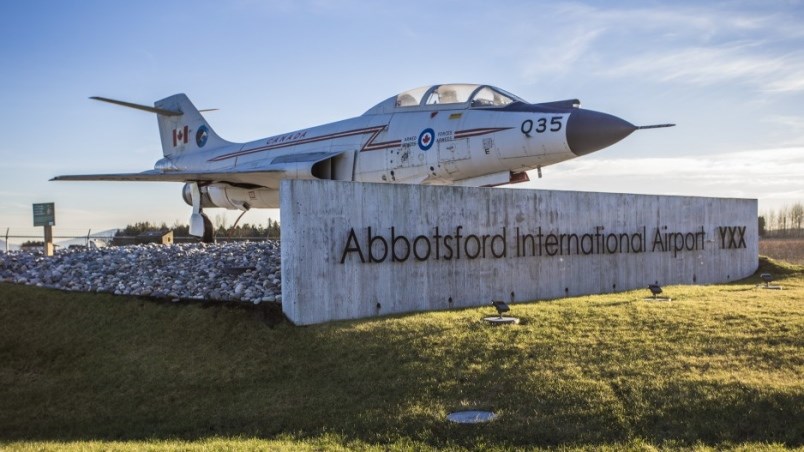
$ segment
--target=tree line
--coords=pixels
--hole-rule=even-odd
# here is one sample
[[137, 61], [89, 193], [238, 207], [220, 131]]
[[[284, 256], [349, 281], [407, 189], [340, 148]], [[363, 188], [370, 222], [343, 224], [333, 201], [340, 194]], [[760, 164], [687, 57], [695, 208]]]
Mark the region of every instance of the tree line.
[[[280, 225], [277, 220], [268, 219], [266, 225], [258, 225], [246, 223], [230, 227], [226, 225], [225, 221], [220, 221], [216, 217], [216, 224], [215, 233], [216, 237], [223, 239], [229, 238], [234, 239], [278, 239], [280, 236]], [[115, 235], [115, 239], [134, 238], [148, 232], [152, 232], [157, 231], [162, 232], [173, 231], [174, 239], [181, 239], [193, 237], [189, 234], [189, 225], [176, 223], [170, 227], [165, 223], [158, 225], [147, 222], [138, 222], [119, 229]]]
[[799, 237], [803, 236], [802, 225], [804, 222], [804, 206], [801, 202], [797, 202], [790, 206], [784, 206], [777, 210], [769, 210], [760, 215], [758, 219], [759, 233], [760, 237], [785, 238], [792, 237]]

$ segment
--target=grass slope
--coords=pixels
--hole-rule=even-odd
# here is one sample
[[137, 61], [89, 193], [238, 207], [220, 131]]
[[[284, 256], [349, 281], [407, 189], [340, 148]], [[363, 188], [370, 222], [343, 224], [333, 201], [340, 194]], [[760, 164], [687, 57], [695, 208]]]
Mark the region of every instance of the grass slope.
[[[0, 446], [26, 450], [56, 448], [137, 450], [170, 448], [194, 450], [275, 448], [319, 449], [410, 448], [610, 447], [639, 450], [652, 447], [775, 448], [804, 447], [804, 268], [764, 260], [760, 271], [773, 271], [785, 289], [781, 291], [756, 289], [757, 278], [726, 285], [665, 287], [673, 302], [644, 301], [647, 290], [515, 305], [512, 312], [523, 320], [523, 325], [491, 328], [479, 320], [493, 309], [455, 310], [304, 327], [281, 324], [269, 326], [264, 311], [197, 304], [171, 304], [98, 294], [76, 294], [0, 283]], [[461, 408], [489, 408], [501, 417], [487, 425], [455, 425], [445, 421], [446, 413]]]

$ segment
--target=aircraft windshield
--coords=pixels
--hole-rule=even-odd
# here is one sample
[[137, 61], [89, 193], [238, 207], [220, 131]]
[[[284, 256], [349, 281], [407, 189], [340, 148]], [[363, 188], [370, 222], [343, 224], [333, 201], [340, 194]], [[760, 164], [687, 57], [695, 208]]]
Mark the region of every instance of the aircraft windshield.
[[406, 107], [417, 106], [420, 104], [422, 97], [426, 94], [430, 87], [422, 87], [414, 89], [402, 93], [397, 96], [396, 105], [398, 107]]
[[493, 107], [504, 106], [514, 102], [514, 99], [506, 95], [487, 86], [485, 86], [477, 91], [472, 100], [472, 107], [485, 107], [489, 106]]
[[426, 100], [426, 105], [448, 104], [457, 103], [463, 103], [467, 102], [472, 94], [478, 87], [478, 85], [460, 84], [451, 84], [449, 85], [440, 85], [431, 91]]
[[395, 103], [396, 107], [411, 107], [433, 105], [456, 104], [471, 102], [471, 107], [497, 107], [504, 106], [516, 101], [522, 101], [522, 99], [498, 89], [490, 86], [471, 84], [446, 84], [429, 87], [421, 87], [404, 92], [398, 95]]

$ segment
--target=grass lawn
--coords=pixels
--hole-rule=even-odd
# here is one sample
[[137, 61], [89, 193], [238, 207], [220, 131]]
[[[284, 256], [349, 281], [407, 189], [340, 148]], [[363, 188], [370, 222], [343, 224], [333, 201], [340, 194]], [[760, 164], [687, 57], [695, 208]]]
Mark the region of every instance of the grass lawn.
[[[512, 314], [523, 319], [519, 326], [489, 327], [480, 320], [494, 308], [456, 310], [300, 327], [274, 322], [275, 313], [256, 308], [190, 303], [164, 303], [110, 295], [69, 293], [0, 283], [0, 448], [27, 450], [57, 449], [122, 450], [160, 449], [205, 450], [230, 449], [450, 449], [567, 448], [626, 449], [677, 448], [767, 450], [804, 447], [804, 267], [763, 260], [760, 271], [772, 271], [784, 291], [756, 289], [759, 277], [724, 285], [665, 287], [672, 302], [645, 301], [647, 290], [512, 305]], [[490, 424], [454, 425], [444, 419], [450, 411], [469, 408], [491, 409], [500, 416]]]

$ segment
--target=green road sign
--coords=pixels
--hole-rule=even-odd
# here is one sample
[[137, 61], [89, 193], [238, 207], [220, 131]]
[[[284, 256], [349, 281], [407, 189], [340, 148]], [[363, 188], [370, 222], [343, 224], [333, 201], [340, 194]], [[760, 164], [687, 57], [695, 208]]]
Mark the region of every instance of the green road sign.
[[33, 204], [33, 214], [34, 226], [55, 226], [55, 207], [54, 203], [40, 203], [38, 204]]

